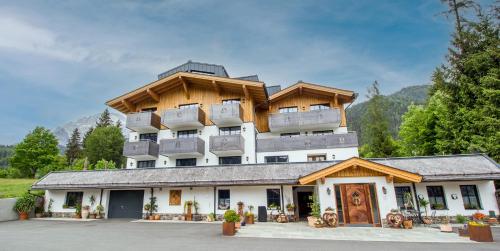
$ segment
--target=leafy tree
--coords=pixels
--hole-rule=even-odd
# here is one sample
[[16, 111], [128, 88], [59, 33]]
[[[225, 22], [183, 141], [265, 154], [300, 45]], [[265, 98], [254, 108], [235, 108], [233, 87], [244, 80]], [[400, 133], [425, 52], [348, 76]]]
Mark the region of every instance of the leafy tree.
[[66, 146], [66, 150], [65, 153], [68, 164], [69, 165], [70, 165], [74, 162], [73, 161], [80, 157], [82, 154], [82, 149], [80, 139], [80, 133], [77, 127], [73, 131], [71, 136]]
[[384, 111], [385, 104], [384, 97], [380, 94], [378, 82], [376, 80], [368, 90], [367, 98], [369, 99], [366, 111], [362, 119], [363, 123], [362, 130], [363, 137], [366, 143], [361, 147], [360, 152], [363, 157], [387, 157], [396, 155], [397, 146], [391, 135], [389, 130], [387, 117], [385, 116]]
[[109, 161], [102, 159], [103, 160], [99, 160], [93, 167], [94, 170], [99, 170], [112, 169], [116, 169], [116, 165], [113, 161]]
[[67, 163], [67, 159], [63, 156], [57, 155], [59, 156], [55, 156], [53, 162], [37, 170], [36, 177], [39, 178], [40, 178], [53, 171], [58, 171], [67, 170], [68, 168]]
[[89, 135], [84, 143], [84, 150], [90, 164], [94, 165], [100, 160], [113, 161], [117, 166], [121, 166], [122, 160], [123, 145], [125, 140], [119, 128], [114, 126], [110, 126], [106, 127], [99, 127], [95, 128], [91, 134]]
[[22, 142], [17, 145], [14, 150], [14, 153], [10, 161], [12, 167], [18, 169], [23, 177], [29, 177], [34, 178], [38, 169], [42, 168], [48, 165], [53, 164], [59, 152], [57, 139], [50, 130], [42, 127], [37, 127], [25, 137]]
[[102, 127], [106, 127], [114, 125], [112, 120], [108, 109], [106, 108], [102, 114], [101, 113], [100, 117], [96, 123], [96, 128]]
[[6, 145], [0, 145], [0, 168], [7, 167], [9, 166], [9, 158], [12, 156], [13, 152], [14, 146]]

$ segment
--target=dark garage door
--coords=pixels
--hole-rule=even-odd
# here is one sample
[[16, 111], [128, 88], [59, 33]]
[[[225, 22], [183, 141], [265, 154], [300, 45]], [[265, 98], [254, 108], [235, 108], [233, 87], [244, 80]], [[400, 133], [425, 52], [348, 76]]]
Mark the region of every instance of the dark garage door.
[[144, 194], [144, 190], [123, 190], [119, 191], [110, 191], [110, 198], [108, 214], [108, 218], [134, 218], [138, 219], [142, 218], [143, 199]]

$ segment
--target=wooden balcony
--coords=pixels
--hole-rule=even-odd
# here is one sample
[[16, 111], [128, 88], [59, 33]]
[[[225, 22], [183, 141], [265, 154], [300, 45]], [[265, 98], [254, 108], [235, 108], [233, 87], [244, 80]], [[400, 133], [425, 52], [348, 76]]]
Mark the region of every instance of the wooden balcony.
[[323, 149], [341, 148], [350, 147], [357, 147], [358, 145], [357, 135], [356, 132], [350, 132], [346, 134], [318, 135], [287, 137], [276, 137], [260, 139], [257, 139], [257, 152], [268, 152], [289, 151], [300, 150]]
[[136, 160], [154, 160], [158, 158], [159, 150], [159, 145], [155, 142], [147, 140], [143, 140], [145, 141], [131, 142], [125, 142], [123, 150], [123, 155], [127, 157], [132, 158]]
[[166, 139], [160, 140], [160, 154], [164, 156], [176, 158], [180, 158], [199, 157], [205, 155], [205, 142], [201, 138], [197, 137], [189, 138]]
[[239, 135], [225, 135], [221, 136], [210, 136], [210, 152], [218, 156], [223, 156], [242, 155], [245, 150], [245, 144], [243, 136]]
[[275, 113], [269, 115], [269, 127], [271, 132], [288, 132], [304, 130], [325, 130], [339, 128], [341, 120], [340, 110], [337, 108], [332, 108], [325, 110], [318, 110], [303, 112], [281, 113]]
[[126, 128], [136, 132], [143, 133], [154, 133], [158, 132], [161, 128], [161, 117], [153, 112], [139, 112], [127, 114], [126, 124]]
[[201, 108], [197, 107], [197, 108], [170, 109], [165, 111], [162, 117], [162, 123], [169, 128], [174, 130], [182, 128], [188, 129], [195, 128], [199, 128], [205, 126], [205, 113]]
[[210, 119], [215, 125], [220, 126], [233, 126], [240, 125], [244, 122], [243, 115], [243, 110], [240, 104], [212, 104], [210, 111]]

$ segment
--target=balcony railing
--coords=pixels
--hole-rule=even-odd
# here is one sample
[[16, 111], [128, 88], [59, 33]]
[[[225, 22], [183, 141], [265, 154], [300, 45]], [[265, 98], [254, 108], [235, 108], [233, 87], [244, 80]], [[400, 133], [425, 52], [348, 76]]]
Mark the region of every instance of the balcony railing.
[[159, 145], [155, 142], [148, 140], [143, 140], [145, 141], [131, 142], [125, 142], [123, 150], [123, 154], [124, 156], [138, 160], [153, 160], [158, 158], [159, 150]]
[[127, 114], [126, 127], [127, 128], [133, 131], [141, 133], [151, 133], [158, 132], [161, 128], [161, 117], [153, 112], [140, 112], [134, 113]]
[[351, 132], [344, 134], [320, 135], [303, 136], [287, 137], [276, 137], [260, 139], [257, 139], [257, 152], [266, 152], [289, 151], [298, 150], [321, 149], [343, 148], [348, 147], [357, 147], [358, 145], [357, 135], [356, 132]]
[[205, 155], [205, 143], [202, 139], [197, 137], [192, 138], [188, 138], [166, 139], [160, 140], [160, 154], [169, 157], [173, 157], [177, 158], [182, 157], [197, 157]]
[[239, 125], [243, 123], [243, 112], [242, 108], [240, 104], [212, 104], [210, 112], [210, 119], [215, 125], [220, 126], [226, 126]]
[[205, 123], [205, 114], [203, 110], [198, 107], [194, 108], [170, 109], [165, 111], [162, 117], [162, 123], [166, 126], [171, 129], [188, 128], [196, 128], [203, 127]]
[[316, 110], [305, 112], [280, 113], [270, 114], [269, 117], [269, 127], [271, 132], [282, 132], [304, 130], [312, 130], [317, 129], [321, 130], [326, 129], [334, 129], [340, 126], [341, 119], [340, 112], [339, 108], [330, 108], [332, 109], [320, 110]]
[[243, 155], [244, 151], [244, 138], [240, 135], [223, 135], [219, 136], [210, 136], [210, 152], [218, 156]]

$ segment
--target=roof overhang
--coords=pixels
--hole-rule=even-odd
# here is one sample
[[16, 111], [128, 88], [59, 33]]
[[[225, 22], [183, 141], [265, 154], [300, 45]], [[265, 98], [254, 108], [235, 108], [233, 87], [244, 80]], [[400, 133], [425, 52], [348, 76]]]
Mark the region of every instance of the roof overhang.
[[400, 182], [413, 182], [418, 183], [422, 181], [422, 177], [421, 175], [398, 169], [356, 157], [354, 157], [335, 164], [331, 166], [312, 173], [303, 177], [299, 178], [299, 184], [303, 185], [308, 184], [315, 181], [319, 179], [323, 179], [328, 176], [349, 168], [357, 168], [359, 167], [368, 169], [382, 174], [390, 178], [389, 180], [396, 179]]
[[299, 82], [275, 93], [269, 97], [270, 103], [275, 102], [292, 95], [296, 94], [300, 94], [304, 93], [318, 96], [322, 96], [330, 98], [337, 98], [340, 103], [352, 103], [357, 96], [355, 92], [336, 88], [328, 87], [320, 85], [309, 83]]
[[106, 102], [106, 105], [124, 113], [131, 112], [135, 112], [135, 107], [137, 103], [147, 100], [159, 101], [159, 96], [163, 93], [180, 89], [188, 95], [188, 90], [190, 85], [197, 85], [213, 89], [220, 93], [225, 91], [234, 92], [240, 92], [244, 94], [246, 98], [251, 98], [258, 104], [266, 104], [268, 99], [267, 91], [263, 82], [260, 82], [221, 77], [184, 72], [177, 72], [177, 73], [150, 83], [132, 91], [112, 99]]

